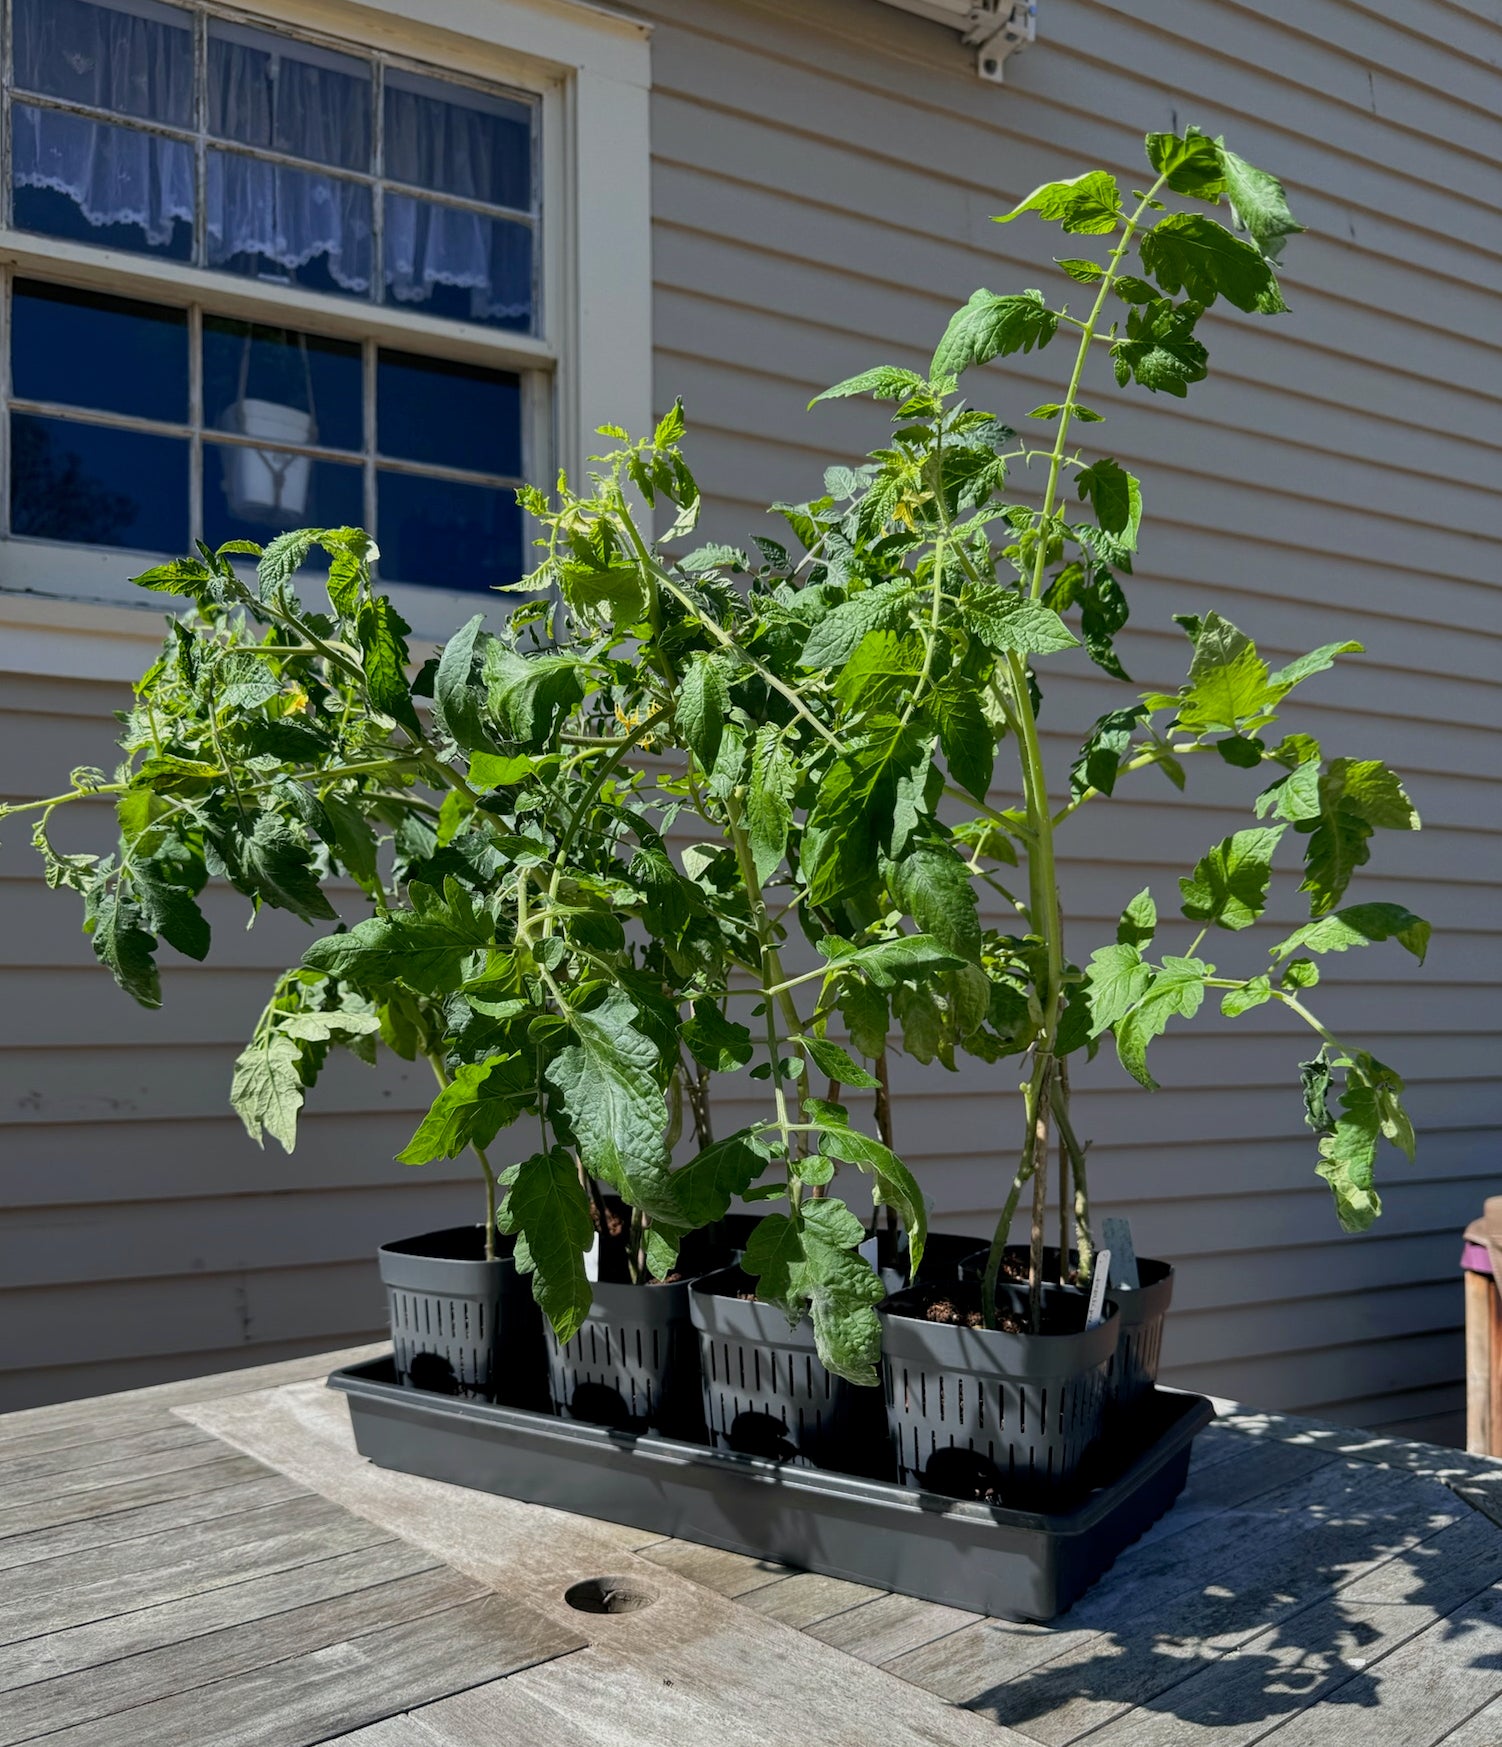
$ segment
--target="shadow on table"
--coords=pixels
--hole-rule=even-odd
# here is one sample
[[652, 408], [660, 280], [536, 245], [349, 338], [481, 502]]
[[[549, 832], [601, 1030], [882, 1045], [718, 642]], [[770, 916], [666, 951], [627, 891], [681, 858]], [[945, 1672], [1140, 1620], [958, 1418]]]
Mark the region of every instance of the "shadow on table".
[[1164, 1747], [1210, 1728], [1223, 1744], [1261, 1739], [1265, 1725], [1321, 1702], [1370, 1708], [1395, 1702], [1383, 1682], [1401, 1681], [1410, 1660], [1414, 1687], [1424, 1686], [1440, 1663], [1476, 1709], [1502, 1690], [1502, 1592], [1485, 1593], [1502, 1578], [1502, 1535], [1497, 1526], [1433, 1479], [1283, 1448], [1256, 1452], [1284, 1482], [1230, 1507], [1214, 1498], [1214, 1474], [1144, 1540], [1126, 1553], [1099, 1586], [1049, 1628], [985, 1622], [890, 1664], [892, 1670], [1048, 1744], [1103, 1726], [1102, 1746]]

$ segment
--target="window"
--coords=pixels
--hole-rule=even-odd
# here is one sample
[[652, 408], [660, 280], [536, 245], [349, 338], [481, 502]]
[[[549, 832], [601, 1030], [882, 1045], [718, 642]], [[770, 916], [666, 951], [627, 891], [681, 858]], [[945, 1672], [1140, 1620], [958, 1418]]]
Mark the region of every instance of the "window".
[[523, 539], [513, 491], [522, 478], [521, 378], [514, 373], [224, 317], [196, 305], [180, 310], [17, 277], [10, 288], [10, 519], [15, 536], [142, 550], [182, 552], [200, 535], [212, 545], [240, 537], [263, 541], [287, 527], [361, 525], [376, 529], [386, 579], [469, 590], [505, 584], [520, 574]]
[[[366, 12], [341, 0], [279, 0], [275, 25], [230, 0], [0, 0], [0, 669], [7, 624], [87, 626], [89, 601], [143, 606], [127, 579], [140, 561], [237, 536], [265, 540], [288, 525], [361, 522], [378, 537], [382, 578], [421, 635], [453, 622], [445, 596], [513, 580], [528, 557], [514, 486], [580, 466], [600, 422], [650, 423], [649, 27], [580, 1], [426, 0], [421, 8], [380, 4], [380, 39], [372, 41]], [[22, 608], [19, 596], [64, 599]]]
[[534, 329], [536, 248], [535, 99], [438, 78], [157, 0], [14, 0], [10, 112], [12, 224], [19, 230], [156, 255], [217, 271], [526, 332]]

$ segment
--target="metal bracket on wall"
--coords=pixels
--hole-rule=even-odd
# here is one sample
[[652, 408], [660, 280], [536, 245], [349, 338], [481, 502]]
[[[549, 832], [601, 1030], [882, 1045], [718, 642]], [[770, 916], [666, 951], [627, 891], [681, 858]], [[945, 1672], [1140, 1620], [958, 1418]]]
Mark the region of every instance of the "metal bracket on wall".
[[977, 49], [977, 70], [981, 78], [998, 83], [1003, 82], [1005, 62], [1010, 55], [1023, 49], [1036, 40], [1037, 0], [973, 0], [970, 10], [970, 24], [963, 40]]

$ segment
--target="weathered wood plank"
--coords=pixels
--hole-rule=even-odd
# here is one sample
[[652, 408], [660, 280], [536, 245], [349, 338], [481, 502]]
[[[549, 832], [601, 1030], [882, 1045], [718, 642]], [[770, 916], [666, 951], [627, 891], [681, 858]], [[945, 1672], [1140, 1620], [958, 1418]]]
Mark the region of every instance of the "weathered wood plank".
[[204, 1747], [308, 1747], [333, 1733], [376, 1721], [567, 1652], [580, 1642], [523, 1604], [489, 1595], [348, 1639], [191, 1691], [160, 1698], [123, 1713], [64, 1728], [47, 1736], [49, 1747]]
[[356, 1551], [310, 1561], [172, 1601], [159, 1603], [0, 1647], [0, 1694], [173, 1644], [183, 1645], [200, 1635], [273, 1616], [297, 1607], [379, 1586], [435, 1568], [433, 1557], [399, 1540], [388, 1540]]
[[164, 1410], [201, 1399], [219, 1399], [325, 1376], [330, 1370], [371, 1359], [387, 1349], [383, 1342], [195, 1377], [114, 1394], [0, 1414], [0, 1460], [80, 1443], [94, 1444], [105, 1426], [112, 1438], [165, 1424]]
[[[1326, 1717], [1359, 1714], [1376, 1705], [1377, 1740], [1386, 1743], [1386, 1709], [1377, 1702], [1382, 1658], [1424, 1633], [1449, 1631], [1448, 1618], [1502, 1579], [1502, 1534], [1484, 1518], [1472, 1514], [1243, 1645], [1241, 1649], [1213, 1661], [1089, 1738], [1105, 1747], [1245, 1747], [1264, 1738], [1270, 1721], [1320, 1707]], [[1346, 1709], [1332, 1714], [1325, 1701]]]
[[43, 1560], [10, 1573], [0, 1594], [0, 1644], [74, 1626], [376, 1544], [390, 1534], [315, 1497], [301, 1497], [267, 1509], [245, 1513], [225, 1523], [197, 1524], [183, 1531], [96, 1550], [82, 1569], [72, 1560]]
[[805, 1630], [838, 1614], [879, 1598], [884, 1592], [853, 1582], [820, 1574], [800, 1572], [742, 1596], [743, 1604], [757, 1613], [798, 1629]]
[[38, 1682], [10, 1694], [0, 1710], [0, 1747], [113, 1715], [197, 1689], [471, 1601], [484, 1594], [480, 1586], [439, 1566], [425, 1572], [337, 1597], [306, 1604], [266, 1618], [199, 1635], [184, 1643], [165, 1639], [160, 1646], [88, 1670]]
[[887, 1594], [834, 1615], [810, 1627], [811, 1635], [868, 1663], [882, 1664], [978, 1622], [983, 1616], [906, 1596]]
[[[78, 1520], [0, 1538], [0, 1572], [41, 1561], [67, 1558], [86, 1568], [90, 1551], [102, 1546], [114, 1547], [132, 1541], [173, 1534], [199, 1522], [221, 1523], [246, 1512], [256, 1512], [309, 1495], [304, 1490], [277, 1473], [264, 1470], [248, 1479], [227, 1481], [217, 1488], [115, 1511], [92, 1513]], [[94, 1501], [94, 1493], [81, 1495]]]
[[[258, 1480], [266, 1470], [247, 1455], [237, 1455], [221, 1446], [218, 1458], [194, 1467], [176, 1467], [163, 1474], [143, 1474], [139, 1480], [125, 1480], [113, 1487], [86, 1487], [59, 1495], [45, 1493], [27, 1503], [0, 1510], [0, 1538], [14, 1534], [30, 1534], [36, 1529], [55, 1529], [62, 1523], [83, 1522], [87, 1516], [106, 1516], [167, 1499], [186, 1499], [202, 1492], [215, 1492], [244, 1480]], [[10, 1489], [0, 1477], [1, 1496], [9, 1505]]]
[[[1457, 1518], [1459, 1502], [1436, 1486], [1423, 1499], [1435, 1519], [1417, 1527], [1412, 1477], [1328, 1461], [1302, 1465], [1294, 1477], [1236, 1507], [1202, 1516], [1177, 1532], [1167, 1532], [1173, 1516], [1124, 1554], [1110, 1573], [1052, 1628], [988, 1620], [887, 1663], [889, 1669], [942, 1696], [1003, 1718], [1050, 1742], [1072, 1736], [1054, 1733], [1057, 1712], [1090, 1702], [1085, 1672], [1111, 1662], [1103, 1681], [1115, 1699], [1142, 1702], [1193, 1670], [1169, 1664], [1188, 1650], [1155, 1650], [1156, 1641], [1230, 1648], [1349, 1576]], [[1230, 1462], [1213, 1470], [1234, 1479]], [[1108, 1709], [1093, 1718], [1100, 1724], [1117, 1713]]]
[[[1502, 1689], [1502, 1594], [1493, 1589], [1465, 1604], [1445, 1620], [1384, 1658], [1371, 1673], [1369, 1708], [1360, 1714], [1373, 1718], [1373, 1726], [1363, 1734], [1381, 1747], [1434, 1747], [1442, 1741], [1451, 1744], [1476, 1714], [1494, 1703]], [[1320, 1705], [1281, 1725], [1266, 1737], [1277, 1747], [1332, 1747], [1332, 1709]], [[1498, 1735], [1475, 1734], [1473, 1747], [1491, 1747]]]
[[1438, 1528], [1457, 1519], [1458, 1501], [1437, 1485], [1405, 1474], [1344, 1466], [1316, 1475], [1275, 1513], [1230, 1511], [1210, 1525], [1221, 1529], [1221, 1540], [1177, 1567], [1178, 1588], [1158, 1582], [1144, 1586], [1139, 1573], [1122, 1572], [1127, 1582], [1106, 1584], [1086, 1597], [1069, 1616], [1077, 1630], [1055, 1635], [1048, 1660], [971, 1702], [988, 1715], [1022, 1728], [1050, 1747], [1059, 1747], [1139, 1706], [1150, 1706], [1207, 1662], [1259, 1635], [1400, 1550], [1415, 1547]]
[[[213, 1448], [212, 1441], [194, 1428], [153, 1413], [156, 1423], [127, 1435], [116, 1435], [108, 1417], [100, 1416], [95, 1423], [92, 1437], [80, 1435], [77, 1442], [33, 1452], [0, 1452], [8, 1479], [25, 1486], [41, 1481], [87, 1485], [96, 1483], [91, 1472], [107, 1465], [119, 1476], [129, 1463], [135, 1463], [134, 1474], [151, 1473], [179, 1464], [174, 1460], [157, 1463], [157, 1457], [185, 1455], [195, 1451], [202, 1460], [215, 1459], [224, 1452]], [[193, 1465], [191, 1457], [180, 1465]]]
[[690, 1542], [668, 1539], [637, 1549], [642, 1557], [730, 1598], [741, 1597], [793, 1575], [791, 1567], [733, 1552]]

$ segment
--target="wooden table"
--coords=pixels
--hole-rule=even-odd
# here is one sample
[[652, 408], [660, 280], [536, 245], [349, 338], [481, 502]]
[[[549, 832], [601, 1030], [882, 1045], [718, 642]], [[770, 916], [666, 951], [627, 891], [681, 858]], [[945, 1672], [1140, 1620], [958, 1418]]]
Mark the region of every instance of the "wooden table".
[[[0, 1417], [0, 1746], [43, 1738], [52, 1747], [530, 1747], [912, 1747], [1090, 1743], [1110, 1747], [1275, 1741], [1277, 1747], [1502, 1747], [1502, 1462], [1233, 1408], [1199, 1439], [1189, 1485], [1176, 1509], [1052, 1627], [1009, 1624], [742, 1557], [374, 1469], [354, 1454], [343, 1399], [320, 1387], [323, 1374], [374, 1349]], [[572, 1583], [611, 1575], [645, 1604], [614, 1616], [577, 1612], [563, 1598]]]

